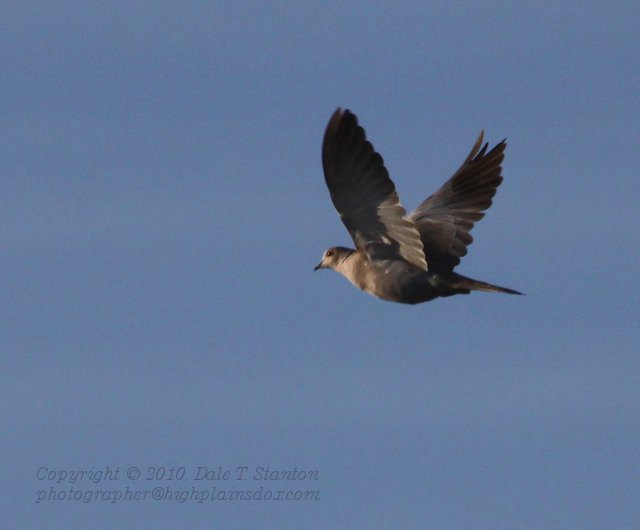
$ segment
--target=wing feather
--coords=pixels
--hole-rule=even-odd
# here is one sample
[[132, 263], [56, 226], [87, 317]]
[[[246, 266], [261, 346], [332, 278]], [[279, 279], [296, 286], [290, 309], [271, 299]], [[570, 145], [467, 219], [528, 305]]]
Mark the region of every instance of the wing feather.
[[422, 203], [409, 215], [420, 234], [425, 253], [429, 258], [429, 267], [433, 270], [453, 270], [460, 262], [460, 258], [466, 255], [468, 246], [473, 240], [470, 232], [476, 222], [484, 216], [484, 211], [491, 206], [493, 197], [502, 181], [501, 169], [506, 144], [504, 140], [487, 152], [488, 144], [482, 145], [484, 132], [481, 132], [471, 151], [461, 166], [448, 181]]
[[334, 205], [358, 249], [368, 255], [370, 259], [403, 259], [422, 269], [428, 268], [420, 235], [412, 220], [406, 218], [406, 211], [401, 204], [393, 183], [381, 157], [367, 140], [363, 128], [359, 126], [355, 115], [348, 110], [338, 108], [329, 121], [324, 137], [322, 155], [325, 178]]

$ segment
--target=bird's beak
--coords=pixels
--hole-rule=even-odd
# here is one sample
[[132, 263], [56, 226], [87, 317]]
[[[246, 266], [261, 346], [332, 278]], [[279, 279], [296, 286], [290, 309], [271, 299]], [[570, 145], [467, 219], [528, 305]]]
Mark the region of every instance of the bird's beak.
[[320, 269], [321, 267], [322, 269], [322, 262], [318, 263], [314, 268], [314, 271], [316, 271]]

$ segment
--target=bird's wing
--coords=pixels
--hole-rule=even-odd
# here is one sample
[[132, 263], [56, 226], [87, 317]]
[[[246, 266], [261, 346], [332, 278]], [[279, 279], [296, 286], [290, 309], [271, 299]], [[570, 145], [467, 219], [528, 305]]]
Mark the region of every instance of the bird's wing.
[[461, 166], [449, 180], [415, 209], [409, 216], [419, 231], [425, 252], [429, 259], [429, 268], [437, 270], [451, 270], [460, 263], [460, 258], [467, 254], [467, 247], [473, 240], [470, 232], [476, 222], [484, 216], [483, 212], [491, 206], [493, 197], [502, 181], [501, 169], [506, 143], [505, 139], [487, 152], [488, 143], [482, 146], [484, 130], [479, 136], [469, 155]]
[[359, 126], [355, 115], [348, 110], [338, 108], [330, 120], [324, 136], [322, 154], [325, 179], [334, 205], [359, 250], [367, 254], [370, 259], [403, 259], [422, 269], [428, 269], [420, 235], [413, 222], [405, 218], [406, 212], [401, 203], [381, 157], [367, 140], [363, 128]]

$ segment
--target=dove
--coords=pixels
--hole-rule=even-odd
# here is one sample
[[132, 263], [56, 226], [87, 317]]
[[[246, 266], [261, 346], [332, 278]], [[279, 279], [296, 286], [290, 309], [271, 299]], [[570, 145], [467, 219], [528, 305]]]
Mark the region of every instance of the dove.
[[327, 249], [315, 269], [331, 269], [341, 274], [356, 287], [383, 300], [408, 304], [417, 304], [438, 298], [478, 291], [498, 292], [519, 295], [518, 291], [466, 277], [453, 271], [473, 241], [470, 231], [492, 204], [492, 199], [503, 179], [501, 173], [506, 145], [505, 139], [489, 150], [482, 131], [466, 159], [452, 177], [407, 216], [381, 156], [367, 139], [365, 132], [352, 112], [338, 108], [331, 117], [324, 135], [322, 150], [322, 161], [325, 179], [332, 202], [354, 243], [355, 249], [338, 246]]

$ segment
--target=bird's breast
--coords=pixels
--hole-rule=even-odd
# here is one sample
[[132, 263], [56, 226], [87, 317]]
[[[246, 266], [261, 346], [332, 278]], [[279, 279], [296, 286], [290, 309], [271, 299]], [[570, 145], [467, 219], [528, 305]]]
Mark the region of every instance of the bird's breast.
[[431, 274], [406, 262], [398, 260], [380, 260], [379, 262], [369, 263], [359, 285], [361, 289], [379, 298], [390, 301], [414, 303], [430, 295], [425, 291], [430, 290], [429, 278]]

